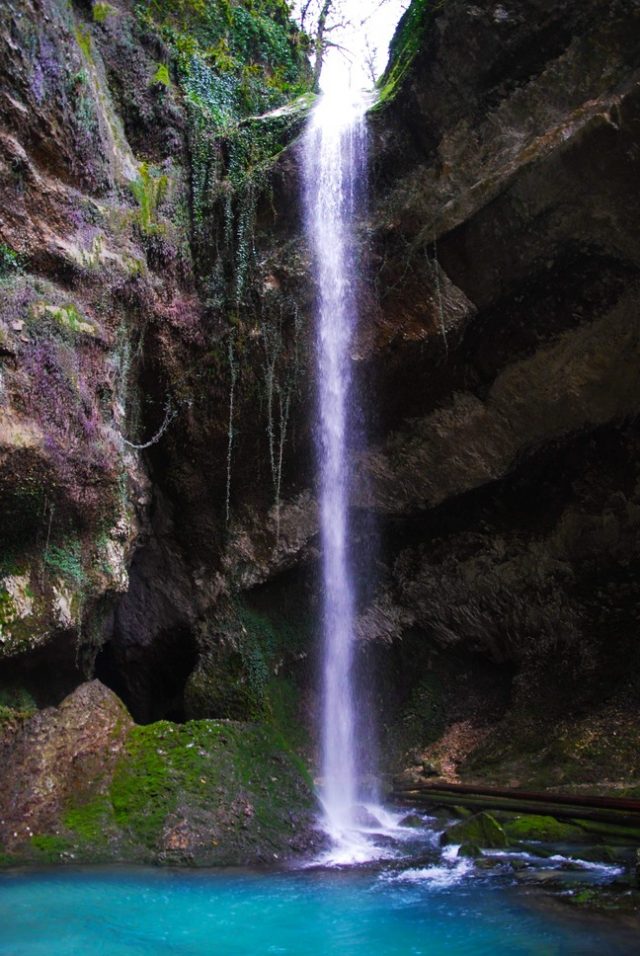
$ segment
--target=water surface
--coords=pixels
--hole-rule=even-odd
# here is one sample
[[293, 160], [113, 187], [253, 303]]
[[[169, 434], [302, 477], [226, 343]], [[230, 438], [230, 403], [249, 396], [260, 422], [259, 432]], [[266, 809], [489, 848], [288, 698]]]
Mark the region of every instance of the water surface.
[[132, 956], [136, 954], [181, 954], [185, 956], [246, 956], [258, 954], [361, 956], [566, 956], [627, 956], [638, 951], [630, 939], [615, 935], [615, 924], [564, 921], [526, 904], [515, 890], [497, 880], [466, 873], [463, 868], [443, 865], [399, 871], [374, 872], [306, 871], [281, 874], [221, 873], [135, 869], [63, 869], [6, 873], [0, 875], [0, 956]]

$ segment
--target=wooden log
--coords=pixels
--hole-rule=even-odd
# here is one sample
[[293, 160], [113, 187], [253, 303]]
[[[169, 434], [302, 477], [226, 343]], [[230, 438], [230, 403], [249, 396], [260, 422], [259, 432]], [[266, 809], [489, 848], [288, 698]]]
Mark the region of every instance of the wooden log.
[[623, 831], [633, 830], [633, 837], [640, 839], [640, 802], [624, 798], [576, 797], [566, 794], [544, 793], [531, 793], [524, 791], [484, 788], [475, 788], [464, 785], [427, 785], [407, 789], [396, 789], [393, 796], [397, 801], [412, 805], [436, 805], [449, 806], [460, 805], [471, 808], [495, 810], [520, 814], [546, 815], [565, 820], [589, 820], [611, 828], [620, 827], [619, 836], [623, 836]]

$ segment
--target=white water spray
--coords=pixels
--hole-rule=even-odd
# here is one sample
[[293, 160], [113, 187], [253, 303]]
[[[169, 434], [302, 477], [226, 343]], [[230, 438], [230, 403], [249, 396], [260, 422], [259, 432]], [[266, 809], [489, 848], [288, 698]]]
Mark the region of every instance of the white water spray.
[[367, 144], [364, 99], [354, 99], [344, 91], [324, 95], [315, 110], [304, 138], [304, 159], [306, 230], [312, 247], [317, 293], [317, 339], [318, 417], [317, 447], [320, 476], [320, 512], [323, 564], [324, 608], [322, 759], [324, 825], [335, 847], [352, 845], [358, 828], [356, 808], [359, 802], [354, 683], [354, 589], [349, 551], [350, 533], [348, 511], [350, 492], [349, 440], [353, 415], [350, 368], [352, 343], [358, 315], [354, 222], [366, 174]]

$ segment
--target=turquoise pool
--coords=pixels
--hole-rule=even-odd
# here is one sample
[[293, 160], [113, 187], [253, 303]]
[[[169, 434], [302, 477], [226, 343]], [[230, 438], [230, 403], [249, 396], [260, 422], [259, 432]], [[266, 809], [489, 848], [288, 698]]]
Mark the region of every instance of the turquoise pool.
[[461, 867], [434, 866], [403, 870], [300, 871], [287, 873], [203, 872], [132, 869], [60, 869], [45, 871], [4, 872], [0, 877], [0, 956], [131, 956], [138, 954], [197, 956], [243, 956], [250, 954], [331, 954], [337, 956], [553, 956], [564, 953], [579, 956], [615, 956], [640, 952], [634, 941], [616, 933], [615, 926], [562, 918], [530, 903], [507, 881], [467, 872]]

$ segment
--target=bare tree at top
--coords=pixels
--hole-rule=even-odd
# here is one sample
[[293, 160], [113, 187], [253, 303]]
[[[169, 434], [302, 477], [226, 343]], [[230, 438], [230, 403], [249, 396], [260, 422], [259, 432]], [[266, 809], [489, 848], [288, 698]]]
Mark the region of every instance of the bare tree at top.
[[408, 4], [408, 0], [346, 0], [296, 0], [293, 6], [293, 12], [302, 30], [310, 36], [311, 40], [314, 76], [314, 89], [319, 90], [321, 76], [327, 52], [332, 49], [339, 51], [348, 62], [353, 62], [354, 56], [352, 48], [354, 37], [357, 46], [361, 47], [366, 71], [373, 85], [377, 78], [375, 66], [377, 58], [377, 51], [375, 38], [367, 28], [375, 14], [384, 6], [393, 4], [398, 8], [398, 17]]

